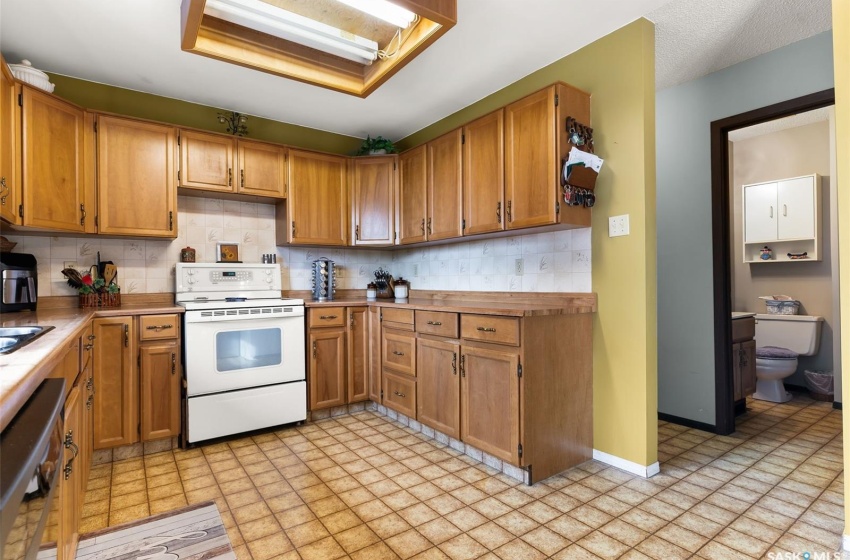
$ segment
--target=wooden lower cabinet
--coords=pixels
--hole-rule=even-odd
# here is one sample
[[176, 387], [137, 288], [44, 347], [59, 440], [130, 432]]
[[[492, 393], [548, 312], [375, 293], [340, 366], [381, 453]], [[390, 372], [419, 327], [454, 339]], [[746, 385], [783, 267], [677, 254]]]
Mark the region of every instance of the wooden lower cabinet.
[[412, 418], [416, 418], [416, 380], [408, 376], [398, 374], [384, 370], [382, 377], [382, 383], [383, 401], [384, 405], [393, 409]]
[[344, 405], [346, 400], [345, 383], [345, 328], [334, 327], [330, 328], [314, 329], [309, 333], [310, 371], [309, 379], [310, 387], [310, 409], [313, 410]]
[[138, 410], [138, 375], [135, 362], [136, 354], [136, 335], [134, 317], [130, 316], [120, 316], [93, 319], [93, 333], [96, 338], [93, 357], [94, 379], [97, 397], [94, 402], [94, 449], [101, 449], [131, 444], [139, 441]]
[[518, 376], [519, 356], [516, 352], [468, 347], [464, 346], [461, 351], [461, 439], [471, 445], [503, 460], [515, 464], [520, 464], [520, 404], [519, 400], [520, 384]]
[[417, 420], [456, 439], [460, 439], [460, 378], [458, 370], [458, 361], [461, 347], [457, 341], [441, 341], [419, 338], [417, 342], [417, 381], [418, 387]]
[[307, 321], [308, 325], [308, 374], [310, 410], [318, 410], [368, 400], [370, 396], [370, 384], [372, 357], [369, 308], [362, 306], [352, 307], [316, 307], [308, 309]]
[[147, 343], [140, 346], [140, 360], [141, 436], [142, 441], [146, 441], [177, 436], [180, 432], [180, 418], [181, 376], [179, 342]]
[[381, 403], [381, 392], [382, 388], [381, 377], [381, 308], [372, 306], [368, 308], [369, 325], [368, 323], [369, 337], [369, 399], [377, 403]]
[[57, 551], [62, 550], [58, 554], [60, 559], [66, 560], [74, 558], [79, 538], [79, 530], [82, 508], [84, 502], [82, 477], [83, 473], [80, 467], [80, 434], [83, 423], [82, 414], [81, 391], [78, 385], [73, 387], [65, 403], [64, 420], [64, 442], [63, 471], [60, 475], [61, 480], [59, 488], [59, 493], [61, 518]]
[[733, 344], [732, 356], [733, 360], [733, 386], [734, 400], [737, 401], [745, 398], [755, 393], [756, 389], [756, 342], [753, 340], [746, 341]]

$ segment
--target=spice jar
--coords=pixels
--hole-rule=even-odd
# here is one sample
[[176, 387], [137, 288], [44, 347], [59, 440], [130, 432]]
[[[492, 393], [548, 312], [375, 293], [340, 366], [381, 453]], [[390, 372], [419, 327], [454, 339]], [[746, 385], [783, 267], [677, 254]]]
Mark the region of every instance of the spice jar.
[[395, 282], [394, 287], [395, 302], [407, 302], [409, 295], [409, 282], [405, 280], [400, 276]]

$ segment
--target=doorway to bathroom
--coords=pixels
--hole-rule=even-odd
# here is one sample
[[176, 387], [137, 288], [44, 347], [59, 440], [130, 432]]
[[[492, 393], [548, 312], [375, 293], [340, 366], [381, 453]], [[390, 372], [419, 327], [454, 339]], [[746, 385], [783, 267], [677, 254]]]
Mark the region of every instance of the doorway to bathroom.
[[[787, 381], [794, 385], [804, 385], [803, 369], [840, 371], [838, 345], [831, 342], [838, 336], [838, 267], [835, 219], [834, 148], [834, 90], [830, 89], [716, 121], [711, 124], [713, 263], [714, 276], [715, 404], [717, 434], [728, 434], [734, 432], [736, 413], [746, 406], [747, 395], [755, 392], [754, 371], [755, 343], [741, 341], [748, 336], [742, 322], [736, 322], [734, 338], [732, 312], [765, 313], [765, 304], [758, 296], [789, 295], [803, 302], [800, 314], [825, 317], [820, 324], [821, 344], [811, 356], [800, 356], [797, 371]], [[782, 182], [806, 176], [820, 184], [810, 188], [813, 194], [820, 188], [820, 204], [813, 197], [812, 218], [819, 234], [817, 244], [780, 234], [765, 250], [764, 244], [746, 243], [748, 234], [765, 223], [746, 224], [746, 218], [759, 219], [760, 213], [752, 214], [757, 201], [795, 183]], [[789, 203], [793, 214], [801, 208], [799, 199], [765, 204], [766, 225], [775, 224], [783, 210], [787, 218]], [[752, 383], [748, 383], [747, 368], [753, 373]], [[835, 394], [840, 395], [839, 377]], [[792, 244], [782, 239], [797, 239]]]

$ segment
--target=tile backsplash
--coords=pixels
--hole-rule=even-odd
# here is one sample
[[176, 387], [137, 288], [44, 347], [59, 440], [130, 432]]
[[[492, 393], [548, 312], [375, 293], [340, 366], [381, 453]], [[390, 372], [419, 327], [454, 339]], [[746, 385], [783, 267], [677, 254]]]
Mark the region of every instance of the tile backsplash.
[[109, 239], [97, 237], [57, 237], [2, 234], [18, 244], [14, 251], [34, 254], [38, 262], [39, 296], [76, 295], [61, 273], [65, 263], [73, 262], [82, 270], [94, 265], [99, 250], [102, 260], [112, 260], [119, 269], [118, 282], [123, 293], [165, 293], [174, 291], [174, 264], [179, 261], [180, 250], [187, 245], [195, 248], [197, 262], [214, 262], [217, 241], [239, 242], [240, 258], [245, 262], [259, 262], [263, 253], [277, 253], [284, 289], [306, 290], [310, 288], [311, 262], [319, 257], [326, 257], [338, 263], [338, 289], [365, 289], [375, 269], [382, 266], [394, 274], [409, 279], [413, 289], [432, 289], [486, 291], [542, 291], [591, 292], [590, 228], [542, 233], [533, 233], [487, 240], [476, 240], [437, 246], [381, 250], [344, 248], [291, 248], [275, 246], [275, 206], [268, 204], [180, 196], [178, 200], [178, 237], [173, 240]]

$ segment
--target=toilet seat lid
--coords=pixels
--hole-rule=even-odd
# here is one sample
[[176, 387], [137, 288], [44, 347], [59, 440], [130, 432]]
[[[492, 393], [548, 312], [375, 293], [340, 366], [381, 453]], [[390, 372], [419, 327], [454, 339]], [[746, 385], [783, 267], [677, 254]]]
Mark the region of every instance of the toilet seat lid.
[[756, 348], [756, 357], [759, 358], [771, 359], [788, 360], [797, 359], [799, 355], [797, 353], [785, 348], [773, 346], [766, 346]]

